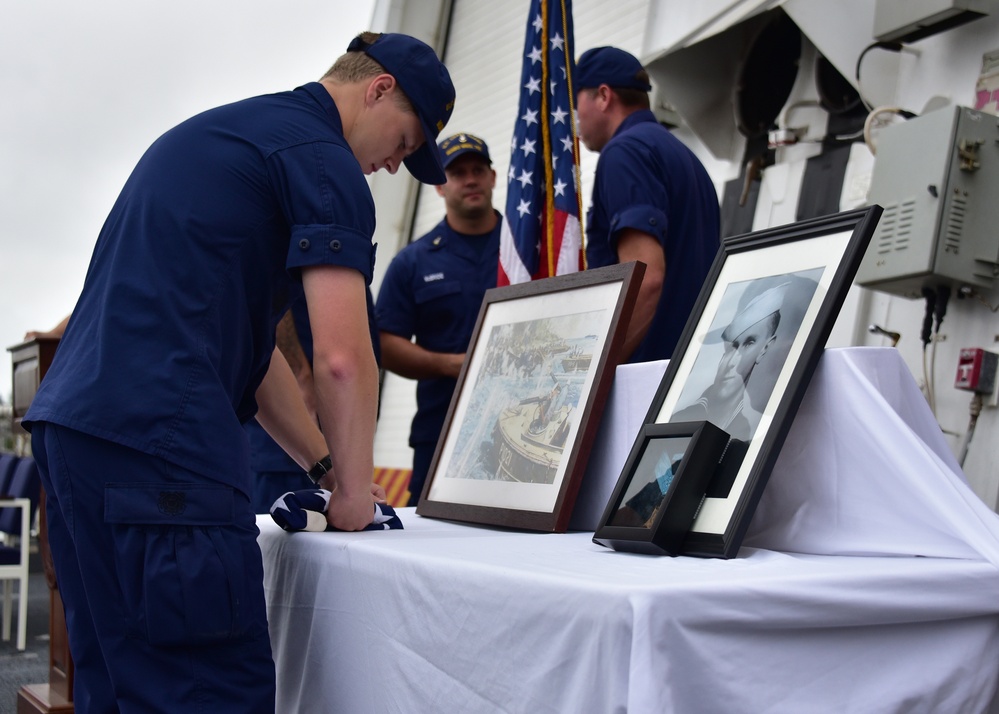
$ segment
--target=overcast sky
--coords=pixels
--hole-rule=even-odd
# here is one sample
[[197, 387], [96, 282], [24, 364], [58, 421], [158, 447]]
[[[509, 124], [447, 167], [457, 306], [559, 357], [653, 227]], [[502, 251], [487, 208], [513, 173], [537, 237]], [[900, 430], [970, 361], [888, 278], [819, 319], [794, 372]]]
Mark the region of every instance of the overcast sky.
[[134, 164], [152, 141], [170, 127], [201, 110], [257, 94], [289, 89], [320, 77], [358, 31], [369, 29], [375, 0], [60, 0], [0, 0], [0, 348], [0, 398], [9, 403], [11, 384], [10, 355], [5, 349], [22, 341], [25, 331], [50, 329], [71, 310], [79, 294], [94, 243], [105, 218]]

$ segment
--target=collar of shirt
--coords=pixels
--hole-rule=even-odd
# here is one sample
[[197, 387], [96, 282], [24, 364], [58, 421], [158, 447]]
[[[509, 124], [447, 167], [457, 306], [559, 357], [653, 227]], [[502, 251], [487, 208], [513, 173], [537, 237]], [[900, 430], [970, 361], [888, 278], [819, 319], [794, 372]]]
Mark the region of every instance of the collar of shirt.
[[[455, 231], [444, 218], [432, 233], [433, 237], [430, 242], [430, 250], [439, 250], [446, 247], [452, 252], [477, 262], [481, 256], [493, 254], [498, 256], [500, 230], [503, 216], [493, 209], [497, 219], [495, 226], [491, 231], [480, 234], [466, 234]], [[480, 241], [487, 242], [484, 247]]]
[[335, 103], [332, 97], [324, 86], [318, 82], [312, 82], [299, 87], [295, 91], [303, 91], [311, 95], [324, 110], [329, 117], [336, 130], [343, 135], [342, 121]]
[[649, 122], [658, 124], [655, 114], [650, 110], [639, 110], [632, 113], [625, 118], [618, 127], [614, 134], [615, 137], [633, 127], [639, 124]]

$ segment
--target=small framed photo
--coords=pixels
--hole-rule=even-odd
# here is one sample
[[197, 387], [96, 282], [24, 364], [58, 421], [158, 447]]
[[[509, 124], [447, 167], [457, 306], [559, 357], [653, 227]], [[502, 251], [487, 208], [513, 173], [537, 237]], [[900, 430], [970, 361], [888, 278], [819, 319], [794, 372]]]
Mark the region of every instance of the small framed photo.
[[728, 434], [709, 421], [645, 424], [631, 452], [594, 536], [593, 542], [618, 550], [660, 555], [677, 555], [681, 553], [684, 540], [705, 497], [706, 491], [729, 440]]
[[624, 336], [644, 272], [644, 264], [629, 263], [487, 290], [417, 509], [418, 515], [549, 532], [565, 532], [621, 352]]
[[707, 420], [727, 432], [731, 439], [683, 547], [684, 555], [732, 558], [739, 548], [779, 452], [883, 209], [879, 205], [726, 239], [714, 263], [651, 404], [646, 423], [658, 424]]

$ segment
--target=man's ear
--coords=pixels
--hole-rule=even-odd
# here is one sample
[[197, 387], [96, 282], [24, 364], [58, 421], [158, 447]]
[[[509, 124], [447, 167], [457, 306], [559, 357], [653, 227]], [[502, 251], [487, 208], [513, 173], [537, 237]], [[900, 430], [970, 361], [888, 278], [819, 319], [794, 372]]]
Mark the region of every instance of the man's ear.
[[760, 353], [755, 360], [755, 364], [759, 364], [761, 360], [768, 350], [771, 345], [775, 341], [776, 337], [775, 335], [771, 335], [769, 339], [768, 339]]
[[390, 94], [397, 86], [396, 80], [391, 74], [384, 73], [373, 78], [370, 82], [366, 91], [365, 98], [365, 104], [371, 105]]
[[443, 186], [441, 185], [435, 185], [434, 187], [436, 191], [440, 197], [444, 197]]
[[601, 109], [606, 110], [610, 105], [613, 95], [613, 91], [608, 84], [602, 84], [597, 88], [596, 98]]

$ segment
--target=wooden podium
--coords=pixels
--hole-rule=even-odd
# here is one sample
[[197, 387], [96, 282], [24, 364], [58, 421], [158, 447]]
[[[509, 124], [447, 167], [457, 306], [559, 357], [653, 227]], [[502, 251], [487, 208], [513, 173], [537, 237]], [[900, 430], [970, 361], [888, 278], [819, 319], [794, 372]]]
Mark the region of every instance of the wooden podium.
[[[40, 498], [39, 548], [50, 593], [50, 622], [49, 683], [23, 685], [17, 694], [17, 714], [52, 713], [62, 714], [74, 712], [73, 697], [74, 666], [70, 652], [63, 607], [48, 542], [45, 509], [45, 494], [43, 488]], [[27, 441], [27, 435], [20, 423], [36, 393], [40, 383], [50, 365], [59, 342], [58, 338], [40, 337], [7, 349], [12, 355], [13, 388], [12, 393], [14, 431], [16, 440]]]

